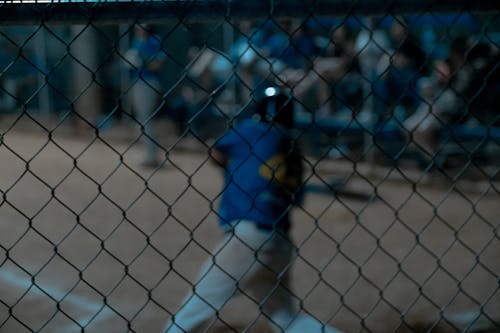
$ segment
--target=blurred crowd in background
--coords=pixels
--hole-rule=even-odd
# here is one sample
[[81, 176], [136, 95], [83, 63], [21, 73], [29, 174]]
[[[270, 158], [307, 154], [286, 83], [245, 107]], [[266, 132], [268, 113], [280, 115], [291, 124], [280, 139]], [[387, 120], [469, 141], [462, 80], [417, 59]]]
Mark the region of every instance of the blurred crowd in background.
[[[369, 18], [351, 17], [344, 19], [311, 18], [306, 20], [286, 19], [247, 20], [216, 23], [174, 23], [150, 25], [89, 26], [5, 27], [0, 28], [0, 115], [27, 112], [63, 117], [75, 112], [100, 128], [105, 128], [125, 119], [136, 120], [142, 124], [150, 124], [157, 118], [168, 117], [176, 122], [179, 135], [185, 131], [197, 131], [203, 136], [216, 136], [221, 124], [243, 113], [257, 90], [270, 84], [282, 87], [296, 99], [296, 112], [316, 121], [336, 121], [365, 126], [372, 132], [397, 129], [400, 136], [411, 141], [425, 160], [435, 153], [439, 131], [451, 125], [484, 126], [500, 126], [498, 107], [500, 100], [500, 22], [493, 18], [459, 14]], [[138, 53], [133, 50], [138, 39], [149, 40]], [[140, 98], [134, 87], [140, 82], [145, 83]], [[153, 129], [144, 125], [144, 131], [154, 137]], [[155, 102], [141, 111], [148, 101]]]

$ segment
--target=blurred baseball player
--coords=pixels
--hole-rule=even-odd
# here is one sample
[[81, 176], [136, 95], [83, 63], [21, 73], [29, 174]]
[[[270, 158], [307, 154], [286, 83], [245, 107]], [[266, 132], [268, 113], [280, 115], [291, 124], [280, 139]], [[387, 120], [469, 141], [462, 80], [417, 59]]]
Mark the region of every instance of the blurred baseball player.
[[161, 95], [160, 72], [165, 60], [165, 55], [162, 51], [161, 46], [161, 39], [155, 35], [154, 30], [151, 26], [136, 24], [134, 28], [131, 48], [125, 53], [124, 57], [131, 71], [132, 76], [131, 99], [133, 109], [136, 113], [137, 119], [142, 127], [142, 138], [145, 154], [143, 162], [143, 166], [155, 168], [161, 165], [158, 156], [159, 147], [156, 141], [156, 135], [154, 125], [154, 120], [155, 116], [160, 110], [162, 102]]
[[193, 293], [188, 296], [179, 310], [163, 330], [167, 333], [204, 332], [216, 321], [218, 311], [241, 290], [260, 307], [262, 315], [270, 319], [274, 332], [299, 333], [340, 332], [311, 317], [300, 313], [294, 306], [291, 292], [288, 288], [289, 272], [295, 248], [288, 236], [290, 225], [290, 210], [301, 201], [302, 159], [289, 129], [293, 126], [293, 106], [291, 98], [274, 87], [268, 87], [257, 100], [255, 118], [243, 120], [217, 141], [211, 154], [215, 161], [225, 169], [225, 183], [219, 211], [220, 224], [227, 234], [215, 252], [215, 256], [207, 261], [201, 271]]

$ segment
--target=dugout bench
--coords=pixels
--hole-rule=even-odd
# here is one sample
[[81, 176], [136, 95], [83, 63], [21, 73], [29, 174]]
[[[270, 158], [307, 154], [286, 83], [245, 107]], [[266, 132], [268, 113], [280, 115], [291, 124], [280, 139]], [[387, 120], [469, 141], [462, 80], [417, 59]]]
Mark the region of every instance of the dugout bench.
[[[298, 114], [296, 118], [296, 128], [306, 134], [312, 148], [312, 153], [323, 157], [328, 155], [327, 149], [340, 147], [338, 142], [354, 141], [357, 148], [363, 150], [365, 156], [372, 158], [369, 150], [380, 149], [388, 159], [412, 158], [411, 154], [407, 154], [405, 148], [407, 144], [403, 128], [396, 124], [388, 122], [376, 125], [371, 122], [369, 118], [329, 118], [315, 119], [309, 114]], [[444, 126], [437, 134], [438, 144], [433, 162], [437, 168], [446, 168], [449, 162], [453, 160], [458, 161], [471, 160], [479, 163], [494, 164], [500, 160], [500, 126], [489, 126], [481, 124], [464, 123], [466, 124]], [[318, 137], [322, 135], [331, 140], [323, 143]], [[349, 151], [340, 151], [343, 157], [349, 157]]]

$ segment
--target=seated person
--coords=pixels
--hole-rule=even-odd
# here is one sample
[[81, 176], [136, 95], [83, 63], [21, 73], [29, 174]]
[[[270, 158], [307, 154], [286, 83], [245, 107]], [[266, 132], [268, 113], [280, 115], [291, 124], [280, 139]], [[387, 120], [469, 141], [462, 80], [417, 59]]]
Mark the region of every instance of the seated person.
[[420, 47], [416, 38], [409, 32], [401, 18], [395, 21], [391, 27], [392, 49], [380, 61], [378, 65], [378, 74], [374, 82], [374, 111], [380, 125], [393, 118], [395, 107], [400, 106], [408, 115], [418, 107], [420, 99], [417, 92], [417, 83], [420, 78], [427, 75], [426, 60], [426, 56], [424, 52]]
[[296, 76], [287, 77], [292, 83], [296, 97], [300, 100], [308, 93], [312, 90], [316, 90], [316, 97], [319, 108], [317, 114], [318, 117], [327, 117], [333, 115], [337, 109], [345, 107], [351, 110], [357, 109], [360, 105], [360, 101], [362, 94], [361, 69], [355, 47], [355, 34], [345, 25], [335, 27], [327, 44], [323, 49], [321, 55], [314, 59], [312, 66], [305, 76]]
[[441, 128], [452, 121], [462, 110], [460, 97], [458, 98], [457, 93], [450, 85], [452, 75], [449, 63], [442, 60], [435, 60], [431, 77], [426, 77], [419, 80], [419, 93], [421, 97], [421, 102], [416, 111], [409, 117], [405, 120], [403, 124], [412, 143], [416, 146], [416, 151], [422, 158], [425, 164], [432, 158], [435, 153], [436, 147], [436, 135]]

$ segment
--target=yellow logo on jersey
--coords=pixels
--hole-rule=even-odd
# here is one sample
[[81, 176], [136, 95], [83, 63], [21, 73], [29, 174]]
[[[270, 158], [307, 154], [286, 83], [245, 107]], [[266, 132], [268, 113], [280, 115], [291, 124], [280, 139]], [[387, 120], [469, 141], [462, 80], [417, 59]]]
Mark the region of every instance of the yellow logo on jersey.
[[298, 185], [299, 181], [298, 179], [294, 179], [289, 177], [286, 163], [286, 154], [277, 154], [272, 157], [260, 166], [259, 171], [260, 176], [266, 179], [275, 181], [281, 185], [286, 186], [291, 186], [293, 187]]
[[275, 155], [261, 165], [259, 169], [259, 174], [264, 178], [270, 180], [272, 179], [281, 183], [285, 180], [287, 171], [285, 161], [285, 154], [279, 154]]

